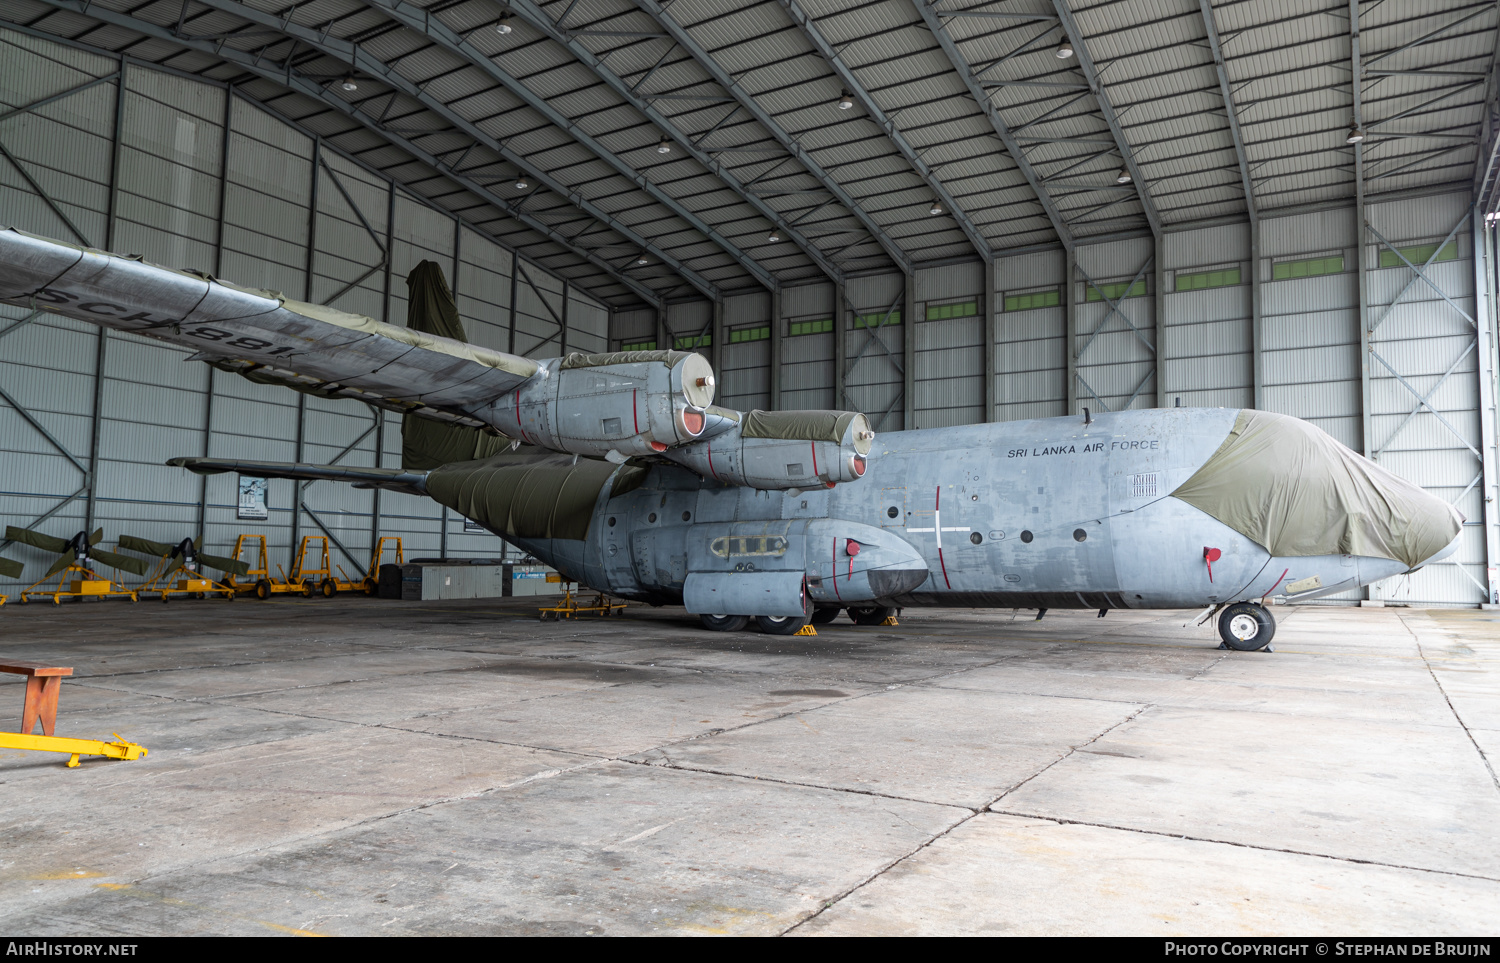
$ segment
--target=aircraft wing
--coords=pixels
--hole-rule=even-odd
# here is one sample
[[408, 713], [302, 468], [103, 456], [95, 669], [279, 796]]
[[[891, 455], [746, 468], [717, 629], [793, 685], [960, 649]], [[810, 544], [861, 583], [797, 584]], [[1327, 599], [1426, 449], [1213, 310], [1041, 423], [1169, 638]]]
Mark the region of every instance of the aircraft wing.
[[261, 381], [358, 400], [435, 420], [478, 427], [490, 424], [471, 413], [531, 381], [541, 368], [535, 361], [326, 307], [288, 299], [277, 292], [245, 289], [200, 273], [160, 267], [133, 256], [115, 255], [0, 227], [0, 300], [13, 305], [36, 308], [195, 349], [194, 357]]

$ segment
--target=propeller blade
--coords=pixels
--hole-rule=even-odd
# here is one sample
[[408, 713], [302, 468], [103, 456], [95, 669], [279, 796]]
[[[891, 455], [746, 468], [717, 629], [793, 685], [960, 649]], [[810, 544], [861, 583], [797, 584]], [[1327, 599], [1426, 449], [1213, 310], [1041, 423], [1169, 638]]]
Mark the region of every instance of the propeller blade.
[[72, 556], [66, 555], [57, 559], [44, 575], [44, 579], [49, 578], [63, 571], [73, 563], [74, 559]]
[[241, 576], [247, 575], [249, 570], [249, 563], [228, 558], [204, 554], [200, 554], [196, 557], [200, 563], [211, 568]]
[[6, 526], [6, 539], [23, 543], [51, 553], [60, 554], [69, 550], [69, 544], [67, 540], [12, 526]]
[[24, 563], [1, 557], [0, 558], [0, 575], [9, 578], [19, 578], [24, 569]]
[[173, 545], [128, 535], [121, 535], [118, 541], [119, 548], [159, 558], [168, 556], [173, 551]]
[[148, 570], [148, 564], [141, 560], [127, 556], [105, 551], [91, 550], [89, 556], [90, 560], [124, 571], [130, 572], [139, 576], [144, 576]]
[[95, 530], [88, 538], [88, 544], [91, 546], [99, 544], [104, 539], [104, 533], [102, 527]]

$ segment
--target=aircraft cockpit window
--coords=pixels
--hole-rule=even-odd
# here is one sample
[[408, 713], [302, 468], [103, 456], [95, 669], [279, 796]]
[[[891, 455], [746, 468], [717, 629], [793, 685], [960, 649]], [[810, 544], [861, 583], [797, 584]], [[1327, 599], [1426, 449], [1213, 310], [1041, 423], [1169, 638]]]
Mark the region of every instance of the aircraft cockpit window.
[[783, 556], [787, 549], [787, 540], [781, 536], [722, 536], [712, 540], [710, 547], [712, 553], [723, 558], [742, 556]]

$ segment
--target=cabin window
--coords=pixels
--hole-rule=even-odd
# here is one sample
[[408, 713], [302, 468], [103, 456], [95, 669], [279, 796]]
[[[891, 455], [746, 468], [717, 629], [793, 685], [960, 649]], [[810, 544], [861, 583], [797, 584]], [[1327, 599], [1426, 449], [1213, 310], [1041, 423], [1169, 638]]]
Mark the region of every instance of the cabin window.
[[1086, 540], [1087, 536], [1087, 532], [1081, 528], [1074, 530], [1073, 535], [1075, 541], [1082, 542]]
[[983, 536], [978, 532], [972, 532], [969, 537], [972, 544], [979, 545], [983, 540]]
[[887, 511], [888, 517], [893, 519], [899, 517], [899, 510], [897, 506], [890, 506]]
[[1020, 535], [1021, 541], [1028, 544], [1032, 542], [1034, 537], [1032, 532], [1028, 530], [1023, 530]]

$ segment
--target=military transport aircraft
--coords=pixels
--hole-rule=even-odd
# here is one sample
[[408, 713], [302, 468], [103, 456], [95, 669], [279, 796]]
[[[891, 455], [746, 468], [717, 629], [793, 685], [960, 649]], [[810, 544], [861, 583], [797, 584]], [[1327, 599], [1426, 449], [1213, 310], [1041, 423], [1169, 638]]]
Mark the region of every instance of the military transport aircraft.
[[624, 598], [684, 606], [712, 630], [737, 630], [754, 617], [762, 631], [786, 635], [846, 610], [857, 624], [877, 624], [900, 606], [1048, 608], [1197, 608], [1218, 613], [1222, 644], [1242, 651], [1265, 648], [1275, 630], [1266, 602], [1311, 600], [1404, 573], [1454, 552], [1462, 520], [1448, 504], [1347, 449], [1307, 421], [1256, 410], [1160, 408], [874, 435], [864, 414], [837, 411], [741, 412], [714, 406], [714, 373], [701, 355], [666, 350], [528, 359], [468, 344], [441, 268], [427, 261], [411, 272], [408, 328], [183, 271], [0, 228], [0, 299], [195, 349], [191, 357], [254, 380], [324, 396], [362, 401], [403, 413], [403, 467], [387, 469], [183, 458], [170, 462], [199, 472], [342, 481], [430, 496], [583, 584]]

